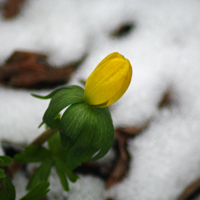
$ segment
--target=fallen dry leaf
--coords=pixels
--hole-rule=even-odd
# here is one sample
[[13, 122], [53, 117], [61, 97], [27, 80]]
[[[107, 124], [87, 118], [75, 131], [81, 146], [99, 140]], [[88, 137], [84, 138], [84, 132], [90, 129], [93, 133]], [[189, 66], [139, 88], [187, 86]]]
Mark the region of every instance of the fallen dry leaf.
[[139, 126], [133, 127], [119, 128], [115, 130], [115, 135], [117, 139], [118, 145], [119, 153], [116, 164], [115, 164], [111, 173], [110, 174], [106, 184], [106, 188], [108, 189], [117, 183], [123, 180], [123, 178], [127, 176], [129, 168], [130, 158], [130, 156], [127, 149], [127, 140], [130, 138], [132, 138], [142, 132], [150, 123], [150, 121], [147, 122]]
[[175, 99], [173, 97], [173, 93], [171, 89], [167, 89], [165, 93], [163, 95], [159, 103], [158, 104], [158, 108], [161, 109], [165, 107], [169, 107], [175, 103]]
[[[108, 189], [117, 183], [123, 180], [124, 177], [127, 176], [128, 171], [129, 167], [129, 159], [130, 161], [129, 157], [125, 160], [121, 157], [119, 157], [117, 161], [116, 165], [114, 169], [110, 175], [106, 183], [106, 189]], [[128, 153], [127, 154], [128, 156]]]
[[121, 38], [126, 36], [126, 35], [130, 34], [130, 32], [134, 30], [136, 26], [135, 22], [130, 22], [132, 21], [128, 22], [122, 24], [118, 27], [111, 33], [111, 37], [117, 38]]
[[200, 178], [198, 179], [191, 184], [187, 187], [185, 189], [178, 199], [179, 200], [191, 200], [196, 198], [194, 197], [198, 197], [196, 196], [200, 195]]
[[21, 7], [24, 3], [27, 0], [7, 0], [5, 3], [4, 7], [3, 5], [3, 16], [8, 19], [13, 18], [19, 13]]
[[83, 60], [85, 57], [81, 58], [79, 61], [75, 62], [63, 67], [55, 68], [49, 65], [46, 60], [47, 55], [38, 53], [15, 51], [11, 56], [0, 69], [0, 83], [6, 86], [10, 86], [18, 88], [36, 89], [47, 88], [55, 87], [59, 85], [67, 82], [77, 67]]
[[74, 170], [75, 173], [88, 174], [98, 177], [99, 177], [103, 180], [106, 181], [108, 178], [109, 174], [111, 171], [111, 167], [107, 165], [99, 163], [92, 161], [88, 161], [84, 163], [83, 163], [78, 167], [75, 169]]

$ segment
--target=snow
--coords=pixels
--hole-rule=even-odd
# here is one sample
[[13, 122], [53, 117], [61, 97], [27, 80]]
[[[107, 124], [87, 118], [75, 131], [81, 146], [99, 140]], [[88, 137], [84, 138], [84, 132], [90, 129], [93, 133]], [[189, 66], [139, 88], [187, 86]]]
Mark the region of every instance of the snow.
[[[129, 151], [132, 157], [130, 170], [128, 175], [124, 180], [107, 191], [104, 188], [104, 182], [95, 177], [84, 176], [75, 184], [71, 185], [71, 192], [62, 195], [70, 199], [97, 199], [112, 197], [116, 199], [141, 200], [175, 200], [187, 185], [200, 176], [199, 164], [200, 140], [200, 97], [199, 93], [200, 85], [200, 69], [199, 65], [200, 61], [199, 53], [200, 49], [200, 0], [170, 0], [166, 1], [158, 0], [149, 1], [145, 0], [138, 1], [130, 0], [118, 1], [114, 0], [84, 1], [68, 0], [51, 1], [45, 0], [32, 0], [25, 3], [21, 12], [15, 19], [7, 20], [0, 16], [0, 65], [15, 50], [41, 51], [49, 55], [48, 61], [57, 67], [79, 59], [87, 52], [88, 57], [75, 73], [69, 83], [81, 85], [79, 79], [86, 79], [99, 62], [110, 53], [117, 51], [130, 60], [133, 68], [133, 75], [131, 85], [123, 97], [110, 108], [115, 127], [134, 126], [142, 124], [151, 119], [150, 126], [134, 139], [129, 141]], [[49, 102], [32, 98], [29, 93], [48, 94], [50, 90], [37, 91], [27, 90], [21, 90], [0, 86], [0, 104], [1, 108], [0, 117], [0, 140], [8, 140], [12, 142], [27, 144], [44, 130], [37, 128], [41, 121], [43, 114]], [[134, 29], [126, 36], [119, 38], [111, 36], [123, 23], [134, 23]], [[159, 110], [158, 105], [164, 95], [169, 89], [172, 94], [172, 105]], [[49, 195], [57, 196], [63, 189], [56, 186]], [[54, 179], [52, 174], [50, 179], [53, 186]]]
[[[103, 199], [104, 187], [104, 182], [98, 178], [91, 176], [87, 176], [79, 175], [80, 179], [75, 183], [71, 183], [69, 182], [70, 191], [69, 192], [65, 192], [61, 186], [59, 179], [55, 171], [53, 170], [50, 177], [50, 191], [48, 194], [49, 199], [63, 199], [64, 196], [67, 200], [81, 199], [96, 200]], [[91, 185], [95, 186], [95, 190], [93, 186], [92, 188]]]
[[16, 200], [20, 199], [21, 198], [27, 194], [28, 192], [27, 190], [26, 192], [25, 186], [27, 185], [28, 181], [26, 175], [21, 171], [19, 171], [14, 177], [12, 182], [15, 186], [16, 192]]

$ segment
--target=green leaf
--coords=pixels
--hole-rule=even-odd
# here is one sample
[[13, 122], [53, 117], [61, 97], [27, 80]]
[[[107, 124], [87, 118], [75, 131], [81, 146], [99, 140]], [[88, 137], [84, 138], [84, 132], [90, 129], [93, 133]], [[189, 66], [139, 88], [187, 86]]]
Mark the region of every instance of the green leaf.
[[114, 129], [111, 116], [109, 111], [108, 107], [104, 107], [106, 108], [96, 108], [96, 113], [93, 117], [97, 118], [96, 130], [97, 130], [92, 144], [92, 148], [97, 148], [101, 150], [90, 160], [96, 160], [101, 158], [107, 154], [113, 143], [114, 137]]
[[59, 132], [55, 133], [48, 141], [48, 146], [50, 151], [54, 154], [56, 154], [56, 152], [58, 152], [61, 146], [60, 136]]
[[4, 167], [2, 166], [8, 166], [12, 164], [12, 161], [13, 159], [7, 156], [0, 156], [0, 166]]
[[81, 133], [82, 130], [88, 116], [87, 107], [85, 110], [85, 104], [81, 104], [74, 104], [69, 107], [65, 112], [62, 117], [60, 125], [59, 130], [60, 133], [62, 146], [67, 149], [71, 149], [71, 148], [75, 143]]
[[55, 156], [55, 157], [63, 162], [66, 162], [66, 158], [69, 152], [69, 149], [65, 148], [61, 148], [59, 151], [58, 150]]
[[[48, 141], [48, 146], [52, 154], [55, 155], [59, 150], [61, 146], [60, 135], [58, 130], [57, 133], [54, 134]], [[56, 119], [54, 120], [59, 119], [59, 123], [60, 122], [61, 116], [60, 112], [55, 118]], [[46, 125], [46, 128], [48, 128], [48, 125]]]
[[6, 177], [6, 176], [3, 169], [0, 169], [0, 178], [2, 178]]
[[77, 176], [77, 175], [72, 172], [74, 171], [69, 170], [66, 166], [67, 165], [63, 165], [66, 167], [64, 168], [65, 170], [65, 174], [66, 172], [67, 176], [71, 182], [75, 183], [77, 180], [78, 178], [79, 180], [79, 176]]
[[54, 121], [55, 118], [58, 113], [68, 106], [76, 103], [83, 102], [84, 95], [84, 91], [83, 88], [73, 85], [75, 86], [71, 86], [64, 88], [60, 89], [52, 95], [52, 98], [48, 107], [43, 117], [43, 121], [51, 128], [54, 129], [58, 127], [59, 125], [60, 124], [56, 121]]
[[47, 194], [50, 189], [48, 189], [48, 188], [50, 184], [48, 182], [42, 181], [42, 182], [38, 184], [28, 193], [23, 197], [19, 200], [38, 200], [40, 199]]
[[16, 162], [23, 163], [28, 163], [41, 162], [45, 160], [50, 158], [51, 156], [51, 154], [49, 150], [44, 147], [40, 146], [28, 146], [24, 149], [24, 153], [23, 154], [19, 154], [15, 155], [14, 159]]
[[[56, 127], [57, 126], [58, 128], [61, 118], [61, 114], [59, 112], [54, 119], [54, 123]], [[45, 123], [45, 128], [48, 129], [50, 127], [46, 124]], [[43, 121], [43, 123], [44, 123], [44, 122]]]
[[53, 162], [53, 161], [49, 159], [50, 160], [47, 160], [40, 165], [31, 177], [26, 188], [27, 189], [31, 189], [40, 182], [43, 181], [47, 181], [49, 177], [51, 170]]
[[57, 89], [52, 92], [49, 94], [45, 96], [38, 95], [34, 94], [31, 94], [33, 97], [45, 100], [48, 99], [52, 98], [55, 94], [61, 90], [62, 90], [67, 87], [63, 87], [58, 89]]
[[67, 158], [66, 162], [67, 168], [71, 169], [71, 170], [77, 167], [82, 163], [85, 157], [90, 149], [90, 148], [92, 144], [94, 133], [92, 127], [91, 129], [92, 123], [92, 122], [87, 121], [90, 123], [85, 124], [83, 129], [77, 140], [73, 146], [70, 150], [68, 155]]
[[14, 185], [12, 183], [8, 177], [3, 178], [1, 179], [3, 184], [3, 189], [4, 187], [5, 195], [0, 189], [0, 199], [3, 200], [15, 200], [16, 193]]
[[65, 163], [60, 160], [57, 159], [56, 162], [57, 164], [64, 173], [68, 175], [67, 176], [72, 183], [73, 181], [73, 183], [77, 181], [77, 179], [78, 179], [80, 178], [69, 169], [67, 167]]
[[8, 200], [7, 196], [3, 193], [4, 192], [0, 190], [0, 200]]
[[88, 160], [97, 152], [93, 159], [98, 159], [102, 157], [107, 153], [111, 146], [113, 142], [114, 138], [114, 129], [111, 117], [108, 108], [95, 108], [90, 106], [83, 103], [74, 104], [69, 107], [65, 112], [62, 117], [60, 124], [59, 130], [61, 137], [61, 141], [64, 148], [68, 149], [69, 152], [66, 160], [66, 164], [69, 169], [73, 169], [79, 165], [79, 164]]
[[42, 121], [38, 127], [39, 128], [45, 123], [43, 122]]
[[60, 163], [62, 162], [56, 161], [55, 161], [54, 165], [55, 163], [55, 168], [58, 175], [61, 183], [63, 187], [63, 188], [65, 191], [69, 191], [69, 187], [67, 179], [65, 174], [65, 170], [60, 166]]

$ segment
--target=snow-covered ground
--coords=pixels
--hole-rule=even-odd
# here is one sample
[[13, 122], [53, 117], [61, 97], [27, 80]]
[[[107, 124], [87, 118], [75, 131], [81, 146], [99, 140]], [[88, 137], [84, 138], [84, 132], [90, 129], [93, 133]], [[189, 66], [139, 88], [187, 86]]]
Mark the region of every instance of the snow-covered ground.
[[[200, 0], [194, 0], [139, 0], [99, 0], [95, 1], [71, 0], [27, 0], [20, 14], [15, 19], [5, 20], [0, 16], [0, 65], [15, 50], [23, 50], [44, 52], [49, 55], [49, 62], [58, 67], [72, 61], [79, 60], [86, 52], [89, 56], [72, 77], [69, 84], [79, 84], [80, 79], [86, 80], [88, 76], [100, 61], [109, 53], [117, 51], [130, 60], [133, 68], [133, 75], [131, 85], [123, 97], [111, 107], [111, 111], [115, 128], [127, 126], [137, 126], [152, 118], [150, 126], [140, 135], [129, 141], [129, 151], [132, 157], [130, 170], [128, 176], [121, 182], [106, 192], [103, 181], [91, 176], [82, 176], [76, 184], [71, 184], [71, 192], [61, 194], [62, 188], [57, 187], [57, 177], [52, 174], [50, 179], [52, 189], [49, 194], [52, 200], [56, 196], [64, 196], [70, 199], [98, 200], [112, 197], [116, 200], [175, 200], [186, 186], [200, 176], [200, 76]], [[46, 95], [49, 91], [33, 91], [14, 89], [0, 86], [0, 140], [7, 140], [18, 143], [28, 143], [43, 131], [37, 127], [49, 102], [36, 99], [30, 96], [31, 91]], [[113, 33], [122, 25], [127, 23], [134, 25], [132, 31], [123, 37], [113, 37]], [[169, 90], [172, 94], [172, 104], [162, 109], [157, 109], [164, 93]], [[21, 176], [16, 176], [19, 182]]]

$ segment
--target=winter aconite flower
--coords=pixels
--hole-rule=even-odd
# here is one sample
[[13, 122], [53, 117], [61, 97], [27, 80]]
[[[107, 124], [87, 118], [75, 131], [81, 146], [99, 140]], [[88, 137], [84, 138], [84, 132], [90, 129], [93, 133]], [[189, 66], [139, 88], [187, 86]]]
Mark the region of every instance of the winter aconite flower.
[[[130, 83], [132, 75], [132, 68], [129, 60], [117, 52], [109, 54], [106, 58], [102, 60], [89, 77], [86, 82], [85, 89], [75, 85], [62, 88], [56, 90], [44, 97], [36, 95], [32, 95], [42, 99], [51, 99], [50, 103], [43, 117], [43, 122], [47, 124], [51, 129], [59, 128], [61, 142], [66, 154], [66, 166], [70, 169], [74, 169], [81, 163], [91, 159], [96, 160], [104, 156], [108, 151], [113, 143], [114, 135], [114, 129], [111, 116], [109, 111], [108, 106], [117, 101], [126, 91]], [[59, 112], [66, 108], [67, 108], [60, 119], [56, 117]]]
[[109, 106], [110, 105], [117, 101], [123, 95], [127, 89], [130, 83], [132, 75], [132, 68], [130, 63], [128, 59], [124, 58], [125, 57], [120, 54], [116, 52], [110, 54], [105, 58], [101, 61], [89, 77], [86, 82], [85, 86], [85, 90], [84, 94], [85, 100], [89, 105], [93, 105], [100, 108]]

